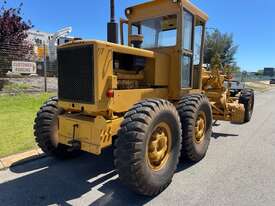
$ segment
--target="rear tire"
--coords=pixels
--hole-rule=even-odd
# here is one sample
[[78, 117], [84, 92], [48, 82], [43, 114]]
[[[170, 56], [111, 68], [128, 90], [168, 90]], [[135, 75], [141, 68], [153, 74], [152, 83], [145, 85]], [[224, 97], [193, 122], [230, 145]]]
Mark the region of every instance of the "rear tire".
[[163, 100], [159, 100], [149, 99], [136, 104], [133, 108], [126, 113], [125, 118], [118, 133], [118, 138], [115, 143], [115, 149], [114, 153], [115, 161], [115, 166], [121, 180], [125, 184], [132, 190], [139, 194], [149, 196], [154, 196], [166, 189], [171, 182], [179, 160], [181, 145], [181, 126], [179, 117], [176, 109], [170, 102]]
[[183, 97], [179, 102], [177, 108], [178, 112], [180, 116], [182, 127], [182, 157], [192, 162], [197, 162], [204, 158], [208, 149], [212, 133], [212, 109], [208, 99], [205, 95], [197, 94], [195, 95], [191, 95]]
[[34, 128], [34, 134], [36, 138], [36, 141], [38, 145], [42, 150], [44, 152], [48, 155], [57, 157], [58, 158], [67, 158], [76, 156], [79, 152], [80, 151], [69, 151], [70, 147], [59, 143], [58, 142], [57, 130], [58, 131], [57, 125], [57, 121], [58, 115], [63, 113], [63, 110], [57, 107], [58, 99], [57, 97], [53, 97], [46, 101], [37, 114], [35, 121]]
[[255, 98], [254, 95], [254, 91], [251, 89], [244, 89], [241, 93], [241, 95], [239, 101], [241, 103], [244, 105], [245, 111], [244, 123], [246, 123], [250, 121], [251, 120], [254, 108], [254, 102]]

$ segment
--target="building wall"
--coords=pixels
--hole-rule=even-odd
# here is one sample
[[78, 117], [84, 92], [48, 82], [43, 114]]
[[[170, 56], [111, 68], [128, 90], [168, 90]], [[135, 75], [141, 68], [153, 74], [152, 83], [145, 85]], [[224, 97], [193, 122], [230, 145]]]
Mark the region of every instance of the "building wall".
[[52, 33], [42, 32], [38, 30], [32, 29], [27, 32], [28, 34], [27, 40], [34, 44], [35, 45], [41, 45], [45, 44], [47, 45], [49, 44], [49, 40], [51, 39], [53, 35]]
[[[46, 52], [46, 56], [49, 56], [48, 52], [49, 48], [49, 42], [53, 35], [52, 33], [42, 32], [38, 30], [32, 29], [28, 31], [28, 35], [27, 39], [34, 47], [34, 52], [36, 56], [36, 61], [43, 61], [44, 56], [44, 52], [45, 52]], [[44, 44], [46, 48], [45, 51], [44, 50]]]
[[264, 68], [264, 76], [274, 76], [275, 74], [275, 68]]

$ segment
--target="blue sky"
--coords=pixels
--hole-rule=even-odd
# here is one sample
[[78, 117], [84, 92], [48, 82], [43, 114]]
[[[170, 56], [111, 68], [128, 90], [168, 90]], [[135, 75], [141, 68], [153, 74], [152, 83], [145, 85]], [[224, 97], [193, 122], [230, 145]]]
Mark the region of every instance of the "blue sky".
[[[275, 17], [274, 13], [275, 5], [275, 0], [210, 0], [190, 0], [209, 15], [210, 19], [208, 23], [208, 27], [214, 27], [224, 32], [234, 33], [234, 37], [235, 43], [239, 45], [239, 49], [236, 58], [243, 70], [255, 71], [264, 67], [275, 67]], [[109, 0], [79, 0], [77, 1], [69, 0], [8, 0], [10, 5], [17, 5], [21, 2], [24, 2], [23, 11], [25, 19], [30, 19], [36, 28], [42, 31], [52, 32], [66, 26], [73, 26], [73, 31], [72, 35], [84, 38], [89, 38], [105, 40], [106, 36], [106, 23], [109, 17]], [[124, 8], [138, 3], [145, 2], [144, 0], [116, 0], [117, 4], [116, 8], [117, 20], [120, 16], [124, 16]]]

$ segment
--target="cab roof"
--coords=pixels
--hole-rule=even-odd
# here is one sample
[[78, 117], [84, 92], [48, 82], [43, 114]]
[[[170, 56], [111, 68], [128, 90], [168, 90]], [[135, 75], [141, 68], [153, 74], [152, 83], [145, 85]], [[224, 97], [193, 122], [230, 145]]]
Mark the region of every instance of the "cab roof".
[[[179, 1], [175, 2], [172, 0], [153, 0], [147, 2], [130, 7], [125, 10], [126, 15], [129, 20], [136, 21], [152, 17], [159, 16], [162, 14], [164, 15], [177, 13], [180, 5], [190, 12], [194, 15], [201, 20], [205, 22], [208, 20], [208, 15], [201, 10], [193, 4], [188, 0], [177, 0]], [[128, 9], [130, 12], [129, 14], [127, 11]]]

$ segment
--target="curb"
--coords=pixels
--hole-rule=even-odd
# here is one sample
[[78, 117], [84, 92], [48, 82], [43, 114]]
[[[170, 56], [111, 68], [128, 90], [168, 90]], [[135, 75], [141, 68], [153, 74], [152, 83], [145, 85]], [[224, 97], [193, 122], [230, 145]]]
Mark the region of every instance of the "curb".
[[46, 155], [42, 152], [43, 151], [39, 149], [36, 149], [32, 150], [25, 152], [13, 155], [3, 158], [0, 159], [0, 170], [3, 170], [8, 168], [14, 166], [20, 165], [30, 161], [38, 159], [43, 157]]

